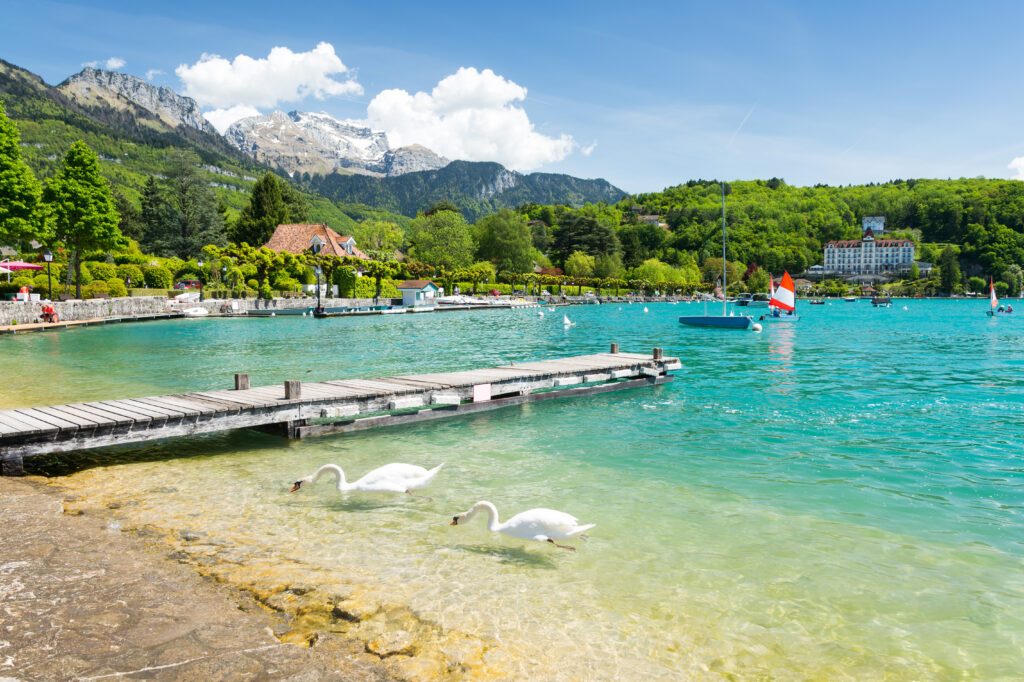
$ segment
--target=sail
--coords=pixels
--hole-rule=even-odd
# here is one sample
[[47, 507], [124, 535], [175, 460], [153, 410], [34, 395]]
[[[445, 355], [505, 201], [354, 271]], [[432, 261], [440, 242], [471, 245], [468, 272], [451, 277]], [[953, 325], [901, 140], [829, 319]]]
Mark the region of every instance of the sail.
[[992, 278], [990, 276], [990, 306], [994, 311], [998, 306], [998, 300], [995, 292]]
[[795, 287], [793, 281], [787, 270], [784, 275], [778, 288], [776, 288], [768, 305], [787, 311], [795, 311]]

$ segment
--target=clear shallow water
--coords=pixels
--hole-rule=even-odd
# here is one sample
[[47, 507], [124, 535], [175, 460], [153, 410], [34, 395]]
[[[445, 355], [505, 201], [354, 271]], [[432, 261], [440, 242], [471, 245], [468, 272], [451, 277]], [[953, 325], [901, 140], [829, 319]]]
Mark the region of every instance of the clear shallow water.
[[[702, 312], [703, 305], [594, 306], [568, 309], [577, 326], [563, 331], [559, 312], [539, 319], [535, 310], [354, 319], [191, 320], [94, 328], [0, 339], [0, 373], [34, 382], [2, 393], [1, 407], [229, 386], [232, 372], [249, 370], [255, 384], [450, 369], [605, 350], [612, 340], [631, 351], [661, 346], [684, 361], [676, 382], [663, 387], [539, 404], [438, 423], [294, 443], [243, 431], [120, 451], [114, 464], [73, 473], [61, 481], [95, 500], [126, 502], [116, 513], [130, 523], [201, 532], [240, 551], [295, 560], [324, 581], [344, 578], [448, 628], [476, 633], [494, 644], [495, 669], [514, 677], [632, 679], [694, 677], [1014, 679], [1024, 675], [1024, 457], [1024, 320], [984, 318], [985, 302], [907, 301], [879, 310], [862, 301], [803, 308], [798, 326], [767, 326], [763, 334], [681, 328], [676, 316]], [[445, 525], [479, 498], [492, 500], [504, 517], [534, 505], [562, 509], [598, 526], [576, 554], [491, 536], [480, 519], [466, 528]], [[325, 483], [289, 496], [286, 484], [329, 460], [343, 465], [352, 477], [389, 461], [448, 465], [423, 498], [340, 497]]]

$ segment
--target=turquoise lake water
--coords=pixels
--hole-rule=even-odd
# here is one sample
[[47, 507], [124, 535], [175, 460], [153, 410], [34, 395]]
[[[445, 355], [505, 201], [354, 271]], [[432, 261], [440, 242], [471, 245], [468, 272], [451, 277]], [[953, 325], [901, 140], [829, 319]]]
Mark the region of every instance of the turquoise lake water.
[[[44, 469], [85, 494], [135, 500], [117, 511], [129, 523], [198, 528], [231, 546], [297, 560], [326, 576], [344, 575], [446, 627], [479, 634], [495, 642], [509, 677], [545, 679], [768, 678], [785, 679], [1020, 679], [1024, 667], [1024, 319], [985, 318], [986, 301], [896, 301], [891, 309], [873, 309], [868, 301], [801, 307], [802, 321], [754, 333], [681, 328], [677, 316], [704, 312], [697, 304], [604, 305], [564, 308], [577, 325], [563, 330], [560, 309], [540, 319], [536, 309], [320, 320], [305, 318], [185, 320], [92, 328], [0, 338], [0, 373], [6, 378], [0, 408], [228, 387], [235, 371], [249, 371], [255, 384], [452, 370], [607, 350], [613, 340], [632, 353], [659, 347], [683, 360], [675, 382], [661, 387], [541, 403], [441, 422], [290, 443], [259, 433], [237, 432], [116, 450], [98, 466], [74, 471], [49, 462]], [[529, 507], [553, 507], [598, 525], [575, 554], [489, 535], [482, 521], [452, 529], [446, 521], [481, 498], [495, 502], [503, 518]], [[288, 496], [287, 484], [328, 461], [341, 464], [351, 478], [390, 461], [447, 465], [423, 498], [342, 497], [325, 484]]]

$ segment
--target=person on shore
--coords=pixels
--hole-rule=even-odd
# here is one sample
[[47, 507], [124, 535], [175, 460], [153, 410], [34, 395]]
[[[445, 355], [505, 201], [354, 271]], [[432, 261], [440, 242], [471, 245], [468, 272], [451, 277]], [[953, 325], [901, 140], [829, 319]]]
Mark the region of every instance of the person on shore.
[[48, 303], [42, 306], [40, 318], [44, 323], [55, 323], [59, 322], [59, 317], [55, 309], [52, 304]]

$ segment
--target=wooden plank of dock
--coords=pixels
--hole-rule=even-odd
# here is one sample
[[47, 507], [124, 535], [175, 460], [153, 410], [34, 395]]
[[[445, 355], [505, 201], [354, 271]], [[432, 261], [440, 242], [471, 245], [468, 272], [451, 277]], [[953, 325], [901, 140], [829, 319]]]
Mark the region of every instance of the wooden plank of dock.
[[[0, 462], [4, 475], [22, 473], [24, 457], [242, 428], [274, 428], [290, 436], [301, 437], [427, 419], [521, 403], [531, 399], [602, 392], [669, 381], [668, 372], [681, 366], [677, 358], [662, 357], [659, 348], [651, 355], [618, 352], [613, 344], [613, 352], [440, 373], [428, 373], [376, 378], [350, 378], [301, 383], [298, 393], [287, 393], [283, 385], [94, 401], [0, 410]], [[341, 418], [341, 422], [313, 423], [317, 420]]]

